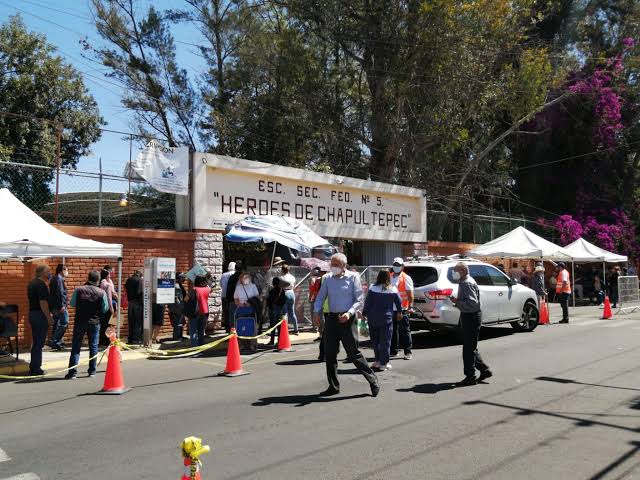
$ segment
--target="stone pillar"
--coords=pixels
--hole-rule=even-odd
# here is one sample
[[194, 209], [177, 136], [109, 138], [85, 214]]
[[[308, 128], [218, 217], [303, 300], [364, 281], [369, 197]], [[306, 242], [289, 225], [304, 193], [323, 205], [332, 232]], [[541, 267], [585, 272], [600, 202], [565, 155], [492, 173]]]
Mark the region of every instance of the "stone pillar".
[[210, 321], [220, 324], [222, 317], [222, 309], [219, 284], [223, 266], [223, 241], [221, 232], [216, 232], [212, 233], [197, 233], [194, 245], [194, 261], [198, 263], [211, 272], [215, 279], [216, 285], [211, 294], [209, 302]]

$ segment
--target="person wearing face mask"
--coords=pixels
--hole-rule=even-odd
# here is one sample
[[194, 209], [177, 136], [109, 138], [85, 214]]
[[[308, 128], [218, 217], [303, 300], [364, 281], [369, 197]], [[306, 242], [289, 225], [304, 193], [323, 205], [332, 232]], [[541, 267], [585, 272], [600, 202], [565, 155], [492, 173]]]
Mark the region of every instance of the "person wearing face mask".
[[[394, 314], [393, 331], [391, 339], [391, 357], [396, 357], [398, 354], [398, 347], [401, 346], [404, 351], [404, 360], [412, 360], [412, 341], [409, 316], [414, 300], [414, 286], [412, 278], [403, 271], [404, 267], [404, 262], [402, 258], [396, 257], [393, 262], [392, 268], [391, 285], [396, 288], [401, 298], [402, 309], [399, 321]], [[394, 313], [397, 308], [394, 304]]]
[[199, 346], [204, 344], [204, 339], [206, 327], [209, 315], [209, 305], [208, 300], [211, 292], [211, 288], [207, 283], [205, 275], [199, 275], [195, 278], [194, 285], [194, 289], [197, 305], [196, 313], [189, 321], [189, 331], [191, 346]]
[[347, 257], [340, 252], [332, 256], [330, 261], [331, 273], [325, 276], [314, 304], [314, 318], [319, 323], [325, 300], [328, 300], [329, 312], [326, 317], [324, 333], [326, 371], [329, 384], [328, 389], [321, 393], [322, 396], [337, 395], [340, 391], [340, 386], [338, 378], [337, 361], [338, 348], [341, 341], [347, 353], [348, 358], [366, 379], [370, 385], [372, 396], [376, 397], [379, 393], [380, 389], [377, 377], [364, 358], [357, 345], [357, 335], [356, 314], [361, 307], [363, 294], [359, 274], [355, 272], [347, 271]]
[[63, 338], [68, 326], [69, 321], [68, 312], [68, 294], [65, 279], [68, 275], [68, 269], [62, 264], [57, 264], [55, 274], [51, 279], [49, 285], [49, 305], [53, 320], [52, 335], [48, 346], [55, 350], [62, 350], [64, 346]]
[[293, 335], [299, 335], [297, 317], [295, 311], [295, 296], [294, 289], [296, 282], [296, 278], [290, 273], [288, 264], [283, 264], [281, 267], [280, 285], [283, 289], [285, 294], [287, 319], [288, 326], [293, 327]]
[[[259, 291], [256, 285], [252, 282], [250, 273], [244, 271], [240, 276], [239, 281], [235, 289], [234, 296], [234, 301], [236, 306], [236, 310], [233, 321], [234, 327], [236, 329], [235, 320], [237, 318], [255, 316], [257, 321], [260, 322], [259, 311], [262, 305]], [[240, 340], [239, 345], [241, 350], [250, 350], [255, 351], [257, 348], [257, 340]]]
[[28, 320], [30, 324], [32, 333], [32, 341], [30, 371], [30, 375], [43, 375], [42, 364], [42, 351], [45, 344], [48, 328], [49, 321], [52, 316], [49, 307], [49, 290], [47, 283], [51, 278], [51, 271], [49, 267], [41, 264], [36, 267], [35, 274], [35, 278], [27, 285], [27, 293], [29, 305], [29, 309]]
[[[484, 362], [477, 348], [481, 323], [481, 309], [480, 292], [477, 284], [473, 278], [469, 276], [469, 269], [467, 265], [461, 262], [454, 267], [452, 278], [458, 282], [458, 297], [451, 296], [450, 299], [460, 311], [460, 321], [463, 339], [463, 361], [465, 378], [455, 385], [460, 387], [475, 385], [493, 375], [489, 367]], [[476, 379], [475, 372], [477, 368], [481, 374]]]
[[100, 283], [99, 287], [106, 293], [108, 302], [109, 309], [101, 319], [100, 325], [99, 344], [105, 346], [109, 345], [110, 341], [105, 332], [109, 325], [113, 324], [112, 320], [117, 312], [117, 294], [115, 291], [115, 287], [111, 278], [113, 269], [109, 264], [100, 271]]

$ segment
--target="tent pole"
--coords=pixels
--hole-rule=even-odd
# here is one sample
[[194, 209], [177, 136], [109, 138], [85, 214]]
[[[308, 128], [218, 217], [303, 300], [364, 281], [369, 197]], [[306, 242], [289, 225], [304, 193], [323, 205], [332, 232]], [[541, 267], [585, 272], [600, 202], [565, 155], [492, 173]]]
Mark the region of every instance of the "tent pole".
[[122, 283], [122, 261], [123, 261], [122, 257], [118, 257], [118, 289], [117, 312], [117, 338], [120, 338], [121, 322], [121, 311], [122, 287], [121, 289]]
[[572, 287], [573, 303], [573, 307], [577, 306], [576, 305], [575, 290], [576, 292], [575, 286], [576, 288], [575, 281], [575, 262], [572, 262], [572, 274], [571, 281], [573, 288]]
[[270, 264], [270, 268], [274, 267], [273, 266], [274, 259], [275, 257], [277, 242], [273, 241], [274, 245], [272, 253], [271, 263]]

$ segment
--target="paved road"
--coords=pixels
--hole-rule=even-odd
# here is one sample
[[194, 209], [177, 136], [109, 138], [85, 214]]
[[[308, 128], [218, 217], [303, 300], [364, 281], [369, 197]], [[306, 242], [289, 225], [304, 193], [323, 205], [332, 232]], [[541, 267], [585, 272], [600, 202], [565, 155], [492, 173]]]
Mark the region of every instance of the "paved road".
[[122, 397], [85, 395], [100, 388], [104, 375], [72, 381], [54, 380], [28, 384], [0, 383], [0, 479], [179, 479], [181, 468], [178, 445], [186, 435], [203, 436], [215, 450], [205, 458], [204, 479], [230, 480], [263, 479], [460, 479], [640, 479], [640, 315], [635, 314], [608, 321], [597, 320], [598, 310], [583, 308], [572, 324], [541, 327], [531, 334], [514, 334], [509, 327], [485, 328], [480, 348], [496, 374], [487, 384], [453, 390], [449, 384], [462, 378], [460, 347], [450, 335], [415, 334], [415, 360], [393, 362], [394, 369], [381, 375], [383, 389], [379, 398], [370, 398], [367, 383], [346, 364], [341, 364], [342, 394], [325, 400], [314, 395], [325, 388], [323, 366], [315, 362], [316, 345], [298, 346], [296, 352], [285, 354], [268, 353], [245, 359], [250, 375], [232, 379], [211, 376], [223, 367], [224, 357], [162, 361], [133, 361], [124, 363], [126, 382], [134, 389]]

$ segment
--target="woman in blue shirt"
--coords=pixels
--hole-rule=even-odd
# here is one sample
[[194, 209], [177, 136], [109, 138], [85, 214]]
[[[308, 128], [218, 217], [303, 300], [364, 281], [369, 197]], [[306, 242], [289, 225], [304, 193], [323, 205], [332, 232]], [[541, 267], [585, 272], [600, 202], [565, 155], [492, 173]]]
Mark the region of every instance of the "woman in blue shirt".
[[[368, 320], [371, 343], [374, 351], [375, 359], [371, 369], [382, 371], [390, 369], [389, 359], [392, 333], [393, 329], [393, 314], [400, 316], [402, 309], [401, 300], [397, 288], [391, 285], [391, 278], [388, 270], [381, 270], [378, 275], [375, 285], [369, 288], [362, 313]], [[394, 312], [394, 304], [395, 304], [397, 312]]]

